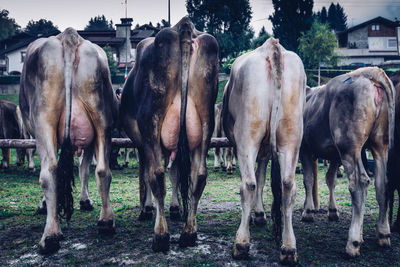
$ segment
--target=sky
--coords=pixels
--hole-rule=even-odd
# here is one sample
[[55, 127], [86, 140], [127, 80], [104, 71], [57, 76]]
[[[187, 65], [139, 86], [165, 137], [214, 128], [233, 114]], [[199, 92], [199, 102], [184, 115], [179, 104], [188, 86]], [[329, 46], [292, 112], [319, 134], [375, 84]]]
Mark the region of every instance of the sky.
[[[9, 12], [9, 17], [14, 18], [19, 25], [23, 28], [26, 26], [29, 20], [38, 20], [42, 18], [50, 20], [62, 31], [68, 27], [73, 27], [78, 30], [83, 30], [88, 23], [91, 17], [104, 14], [109, 21], [111, 18], [114, 24], [120, 23], [120, 18], [125, 17], [125, 9], [124, 0], [0, 0], [0, 9], [7, 9]], [[333, 3], [340, 3], [348, 17], [347, 22], [349, 27], [353, 26], [373, 18], [380, 16], [393, 20], [397, 17], [400, 21], [400, 0], [337, 0]], [[168, 0], [128, 0], [127, 15], [133, 19], [133, 26], [139, 23], [140, 25], [151, 22], [155, 25], [163, 19], [167, 20], [168, 14]], [[268, 33], [272, 33], [272, 25], [267, 17], [273, 13], [272, 0], [250, 0], [253, 13], [251, 24], [257, 36], [257, 34], [264, 25]], [[178, 22], [180, 18], [187, 15], [185, 4], [185, 0], [170, 0], [171, 4], [171, 24], [173, 25]], [[324, 5], [328, 10], [331, 0], [314, 0], [314, 12], [319, 11]]]

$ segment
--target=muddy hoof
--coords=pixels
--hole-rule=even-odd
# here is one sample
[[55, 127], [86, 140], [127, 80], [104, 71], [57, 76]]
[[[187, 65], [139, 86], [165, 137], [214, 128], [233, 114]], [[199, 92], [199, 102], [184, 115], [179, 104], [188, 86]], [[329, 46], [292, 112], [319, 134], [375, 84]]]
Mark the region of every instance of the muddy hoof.
[[227, 168], [224, 166], [221, 167], [221, 168], [223, 172], [225, 172]]
[[80, 201], [80, 210], [85, 211], [92, 211], [94, 208], [89, 199], [88, 199], [84, 201]]
[[304, 211], [303, 212], [301, 220], [304, 222], [313, 222], [314, 220], [313, 215], [313, 211], [308, 209]]
[[378, 241], [377, 239], [378, 243], [378, 244], [380, 247], [387, 248], [391, 246], [390, 237], [390, 233], [386, 234], [378, 233], [377, 235]]
[[56, 252], [60, 249], [60, 245], [59, 242], [62, 238], [62, 235], [57, 235], [53, 236], [47, 236], [44, 242], [45, 244], [43, 248], [39, 243], [39, 253], [42, 254], [51, 254]]
[[106, 235], [112, 235], [116, 233], [113, 220], [105, 221], [101, 220], [97, 222], [98, 230], [99, 234]]
[[348, 257], [351, 258], [359, 257], [360, 255], [360, 250], [361, 242], [356, 241], [350, 242], [352, 241], [348, 241], [346, 247], [346, 252]]
[[154, 252], [165, 252], [169, 250], [170, 246], [170, 237], [169, 233], [167, 233], [163, 235], [156, 235], [154, 236], [152, 244], [152, 248]]
[[219, 170], [219, 167], [213, 167], [213, 171], [216, 172], [220, 171]]
[[179, 207], [177, 206], [171, 206], [170, 209], [170, 219], [176, 221], [176, 220], [180, 220], [181, 219], [181, 215], [179, 209]]
[[147, 206], [145, 206], [145, 209], [141, 211], [140, 215], [139, 216], [139, 221], [147, 221], [152, 220], [153, 216], [153, 207]]
[[124, 167], [124, 168], [128, 168], [129, 166], [129, 162], [125, 162]]
[[194, 247], [196, 244], [197, 236], [197, 232], [192, 233], [182, 232], [179, 239], [179, 245], [181, 248], [188, 247]]
[[266, 225], [267, 220], [266, 220], [264, 212], [255, 212], [255, 215], [254, 222], [256, 226], [262, 226]]
[[227, 174], [230, 174], [228, 175], [233, 174], [233, 172], [232, 168], [228, 168], [227, 170]]
[[282, 249], [281, 247], [280, 257], [280, 261], [282, 265], [288, 265], [293, 266], [297, 264], [298, 256], [297, 258], [297, 253], [295, 248], [288, 249], [284, 247]]
[[339, 220], [339, 216], [337, 210], [338, 209], [329, 209], [328, 212], [328, 220], [331, 221], [337, 221]]
[[47, 208], [45, 204], [41, 207], [38, 207], [35, 213], [36, 214], [42, 215], [46, 215], [47, 213]]
[[400, 221], [396, 220], [395, 222], [391, 227], [391, 232], [400, 232]]
[[249, 257], [250, 244], [248, 243], [243, 244], [237, 243], [235, 243], [233, 247], [233, 250], [232, 255], [234, 259], [241, 260], [248, 259]]

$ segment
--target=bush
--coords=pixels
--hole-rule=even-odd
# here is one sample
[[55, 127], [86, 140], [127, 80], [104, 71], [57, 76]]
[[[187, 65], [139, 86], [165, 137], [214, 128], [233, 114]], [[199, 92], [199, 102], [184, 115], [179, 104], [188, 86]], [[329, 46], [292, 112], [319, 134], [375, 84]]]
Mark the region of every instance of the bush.
[[248, 49], [250, 50], [245, 50], [240, 52], [237, 57], [234, 57], [230, 58], [223, 63], [222, 65], [223, 71], [227, 74], [229, 74], [233, 64], [236, 59], [242, 55], [253, 50], [254, 49]]
[[19, 84], [20, 82], [20, 76], [14, 75], [6, 75], [4, 76], [0, 76], [0, 84]]

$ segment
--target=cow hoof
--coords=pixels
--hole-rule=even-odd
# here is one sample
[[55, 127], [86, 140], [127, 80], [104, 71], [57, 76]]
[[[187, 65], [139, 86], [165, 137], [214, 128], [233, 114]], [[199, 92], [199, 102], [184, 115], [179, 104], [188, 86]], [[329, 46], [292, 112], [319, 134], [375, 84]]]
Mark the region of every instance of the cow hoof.
[[213, 170], [214, 172], [218, 172], [219, 168], [220, 167], [214, 167]]
[[222, 166], [222, 171], [226, 172], [224, 171], [226, 171], [226, 167]]
[[227, 174], [233, 174], [233, 172], [232, 168], [228, 168], [227, 170]]
[[127, 162], [125, 162], [124, 167], [124, 168], [128, 168], [129, 167], [129, 163]]
[[149, 206], [145, 206], [145, 209], [141, 211], [141, 212], [139, 216], [139, 221], [147, 221], [152, 220], [153, 216], [153, 207]]
[[280, 257], [280, 261], [282, 265], [289, 265], [293, 266], [297, 264], [298, 259], [296, 250], [297, 249], [293, 248], [288, 249], [284, 247], [282, 249], [281, 247]]
[[233, 247], [232, 255], [234, 259], [238, 260], [242, 260], [250, 258], [249, 257], [250, 244], [248, 243], [243, 244], [237, 243], [235, 243]]
[[351, 258], [359, 257], [360, 256], [360, 252], [361, 242], [355, 241], [348, 241], [346, 247], [346, 251], [347, 255]]
[[176, 220], [180, 220], [181, 219], [181, 215], [179, 209], [179, 207], [177, 206], [171, 206], [170, 209], [170, 219], [176, 221]]
[[97, 222], [98, 230], [99, 234], [106, 235], [111, 235], [115, 234], [116, 231], [115, 230], [114, 221], [112, 220], [105, 221], [101, 220]]
[[179, 239], [179, 245], [181, 248], [188, 247], [194, 247], [196, 244], [197, 236], [197, 232], [192, 233], [182, 232], [182, 233]]
[[84, 201], [80, 201], [80, 210], [85, 211], [92, 211], [94, 208], [90, 200], [88, 199]]
[[28, 170], [30, 173], [33, 173], [37, 170], [33, 167], [34, 168], [30, 167], [29, 167]]
[[153, 239], [152, 246], [153, 251], [156, 252], [165, 252], [169, 250], [170, 246], [170, 237], [169, 233], [167, 233], [163, 235], [158, 235], [156, 234]]
[[328, 220], [331, 221], [338, 221], [339, 219], [339, 215], [337, 209], [329, 209], [328, 212]]
[[259, 226], [263, 226], [266, 225], [267, 220], [266, 220], [264, 212], [255, 212], [255, 216], [254, 221], [255, 225]]
[[386, 234], [378, 233], [377, 235], [378, 241], [377, 239], [378, 243], [378, 244], [380, 247], [387, 248], [391, 246], [390, 237], [390, 233]]
[[36, 214], [42, 215], [46, 215], [47, 213], [47, 207], [45, 206], [41, 206], [43, 207], [38, 207], [35, 213]]
[[302, 216], [301, 220], [304, 222], [313, 222], [314, 220], [313, 215], [313, 211], [308, 209], [306, 210], [304, 210]]
[[62, 238], [62, 235], [56, 235], [52, 236], [47, 236], [44, 241], [44, 245], [43, 247], [40, 243], [39, 246], [39, 253], [42, 254], [51, 254], [56, 252], [60, 249], [60, 245], [59, 242]]

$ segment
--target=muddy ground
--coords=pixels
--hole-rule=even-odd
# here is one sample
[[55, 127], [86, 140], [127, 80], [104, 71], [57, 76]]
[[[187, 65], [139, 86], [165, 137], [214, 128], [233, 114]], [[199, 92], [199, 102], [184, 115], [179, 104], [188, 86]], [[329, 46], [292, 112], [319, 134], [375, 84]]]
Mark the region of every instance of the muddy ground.
[[[28, 266], [33, 265], [46, 266], [69, 265], [106, 266], [118, 265], [149, 266], [201, 266], [205, 265], [220, 266], [279, 266], [279, 246], [274, 242], [269, 208], [271, 203], [270, 194], [266, 185], [266, 209], [268, 221], [265, 227], [251, 226], [251, 247], [249, 260], [232, 260], [231, 251], [236, 231], [240, 222], [239, 172], [229, 177], [224, 174], [210, 172], [208, 184], [201, 200], [198, 216], [198, 240], [195, 247], [179, 249], [178, 242], [183, 223], [169, 220], [168, 211], [167, 218], [171, 240], [171, 250], [167, 253], [153, 253], [151, 246], [154, 221], [142, 222], [138, 221], [137, 176], [131, 180], [124, 178], [127, 174], [135, 176], [137, 170], [114, 171], [111, 200], [116, 217], [116, 234], [112, 236], [102, 236], [98, 234], [96, 224], [100, 209], [100, 201], [97, 195], [93, 193], [95, 210], [88, 212], [80, 211], [76, 202], [76, 210], [69, 224], [63, 222], [62, 227], [64, 238], [61, 242], [61, 249], [55, 254], [46, 256], [38, 255], [37, 244], [41, 237], [45, 221], [44, 215], [34, 215], [37, 202], [40, 198], [40, 191], [37, 180], [38, 172], [28, 175], [21, 170], [11, 168], [8, 172], [0, 171], [0, 266]], [[321, 197], [321, 208], [313, 223], [304, 223], [300, 220], [304, 190], [299, 176], [297, 179], [298, 189], [293, 221], [300, 266], [400, 266], [400, 236], [397, 232], [391, 237], [392, 247], [384, 249], [377, 246], [375, 236], [375, 226], [377, 215], [377, 205], [372, 200], [368, 203], [364, 220], [364, 242], [361, 248], [361, 257], [354, 259], [347, 258], [345, 248], [350, 221], [351, 206], [349, 202], [346, 180], [342, 178], [338, 183], [337, 198], [341, 212], [339, 222], [329, 222], [327, 218], [327, 202]], [[321, 178], [320, 194], [326, 193], [327, 189]], [[96, 192], [96, 185], [92, 178], [89, 191]], [[369, 197], [374, 198], [373, 187], [369, 191]], [[79, 183], [76, 188], [75, 199], [78, 199]]]

